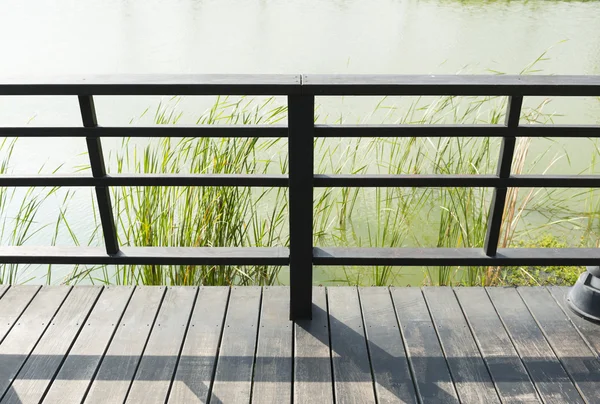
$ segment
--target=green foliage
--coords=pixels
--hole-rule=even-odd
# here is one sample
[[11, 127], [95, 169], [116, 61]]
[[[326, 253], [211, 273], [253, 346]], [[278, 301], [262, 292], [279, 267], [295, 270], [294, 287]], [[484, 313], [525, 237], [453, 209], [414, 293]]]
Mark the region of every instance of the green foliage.
[[[115, 187], [113, 201], [119, 241], [122, 246], [150, 247], [214, 247], [279, 246], [288, 244], [285, 226], [287, 218], [287, 193], [279, 189], [267, 189], [259, 192], [249, 187], [175, 187]], [[277, 140], [261, 144], [257, 138], [187, 138], [179, 139], [167, 138], [151, 141], [140, 147], [128, 138], [111, 161], [117, 173], [170, 174], [265, 174], [270, 166], [270, 161], [261, 161], [259, 154], [275, 144]], [[279, 267], [243, 266], [140, 265], [136, 266], [117, 266], [116, 271], [111, 268], [103, 267], [82, 270], [73, 274], [70, 281], [80, 281], [85, 278], [105, 283], [159, 285], [167, 284], [176, 285], [271, 285], [278, 281]], [[234, 101], [219, 97], [213, 107], [198, 119], [197, 124], [272, 124], [285, 117], [286, 109], [275, 105], [273, 97], [261, 102], [243, 97]], [[175, 125], [182, 116], [171, 107], [159, 105], [154, 116], [155, 123], [161, 125]], [[269, 209], [263, 209], [264, 202], [269, 199]]]
[[[0, 187], [0, 241], [3, 245], [20, 246], [27, 244], [51, 224], [41, 222], [39, 215], [42, 204], [56, 192], [57, 188], [10, 188]], [[0, 284], [10, 284], [26, 282], [32, 279], [27, 272], [30, 266], [2, 263], [0, 267]], [[11, 174], [11, 159], [17, 140], [16, 138], [1, 138], [0, 143], [0, 174]], [[58, 233], [58, 220], [54, 235]], [[9, 206], [16, 207], [9, 210]]]
[[[502, 269], [499, 281], [499, 285], [523, 286], [550, 285], [573, 285], [577, 280], [579, 276], [585, 269], [584, 267], [572, 266], [548, 266], [546, 267], [506, 267]], [[537, 239], [529, 242], [521, 241], [517, 244], [519, 248], [564, 248], [568, 247], [566, 243], [561, 241], [556, 237], [550, 234], [547, 234]]]

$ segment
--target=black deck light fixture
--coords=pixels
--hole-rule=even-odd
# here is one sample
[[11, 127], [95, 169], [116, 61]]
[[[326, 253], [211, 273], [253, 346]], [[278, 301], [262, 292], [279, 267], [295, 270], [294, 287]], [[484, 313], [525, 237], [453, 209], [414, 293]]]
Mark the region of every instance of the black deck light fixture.
[[566, 297], [568, 305], [576, 314], [588, 320], [600, 323], [600, 266], [588, 266], [586, 272], [582, 273], [576, 283], [571, 289]]

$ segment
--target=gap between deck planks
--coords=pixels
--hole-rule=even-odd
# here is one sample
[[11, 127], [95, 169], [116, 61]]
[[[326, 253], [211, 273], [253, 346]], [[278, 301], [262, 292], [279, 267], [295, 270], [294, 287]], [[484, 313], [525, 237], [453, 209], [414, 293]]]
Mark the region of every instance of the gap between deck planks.
[[567, 288], [396, 288], [314, 287], [313, 320], [289, 322], [289, 287], [72, 287], [0, 286], [0, 403], [130, 402], [135, 403], [241, 402], [266, 403], [364, 403], [431, 403], [545, 402], [552, 403], [600, 402], [600, 390], [594, 388], [600, 381], [600, 326], [588, 322], [570, 312], [563, 301]]

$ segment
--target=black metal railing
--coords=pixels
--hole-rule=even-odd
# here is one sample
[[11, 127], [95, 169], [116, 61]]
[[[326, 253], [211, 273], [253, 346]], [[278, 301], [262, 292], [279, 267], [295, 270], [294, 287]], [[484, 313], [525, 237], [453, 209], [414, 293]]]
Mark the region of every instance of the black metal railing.
[[[597, 265], [600, 260], [600, 249], [576, 248], [552, 249], [498, 249], [498, 241], [508, 187], [552, 187], [575, 188], [600, 187], [600, 175], [510, 175], [516, 137], [600, 137], [600, 126], [520, 125], [519, 120], [523, 98], [527, 96], [600, 96], [600, 76], [458, 76], [242, 75], [138, 76], [93, 77], [78, 79], [29, 80], [25, 79], [0, 80], [0, 95], [71, 95], [79, 98], [83, 127], [0, 127], [0, 136], [39, 137], [85, 137], [93, 176], [64, 175], [38, 176], [0, 176], [0, 187], [52, 186], [95, 187], [105, 244], [105, 248], [87, 247], [54, 247], [0, 246], [0, 263], [61, 264], [290, 265], [291, 319], [311, 317], [312, 265], [455, 265], [474, 266], [543, 265]], [[315, 187], [494, 187], [484, 248], [313, 248], [313, 191]], [[181, 247], [119, 247], [109, 190], [110, 186], [256, 186], [289, 188], [289, 248]], [[321, 137], [502, 137], [497, 175], [314, 175], [314, 139]], [[152, 174], [124, 175], [106, 174], [100, 137], [288, 137], [289, 175], [182, 175]], [[93, 96], [100, 95], [282, 95], [288, 97], [288, 127], [263, 125], [237, 127], [227, 126], [101, 127], [96, 118]], [[315, 96], [328, 95], [369, 96], [430, 96], [509, 96], [506, 125], [314, 125]]]

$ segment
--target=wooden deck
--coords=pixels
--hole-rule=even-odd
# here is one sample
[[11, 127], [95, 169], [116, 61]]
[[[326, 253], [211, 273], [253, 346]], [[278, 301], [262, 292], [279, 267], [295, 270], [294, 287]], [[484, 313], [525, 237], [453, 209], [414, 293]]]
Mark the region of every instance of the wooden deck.
[[288, 321], [289, 289], [284, 287], [200, 287], [74, 287], [0, 286], [0, 403], [186, 403], [201, 402], [222, 403], [375, 403], [498, 403], [503, 402], [600, 403], [600, 327], [573, 315], [563, 304], [566, 288], [352, 288], [348, 287], [314, 288], [314, 320], [295, 323]]

